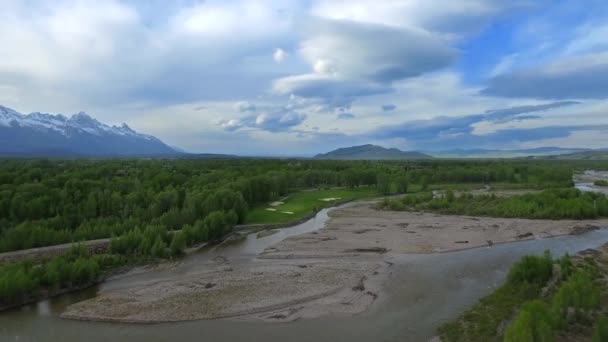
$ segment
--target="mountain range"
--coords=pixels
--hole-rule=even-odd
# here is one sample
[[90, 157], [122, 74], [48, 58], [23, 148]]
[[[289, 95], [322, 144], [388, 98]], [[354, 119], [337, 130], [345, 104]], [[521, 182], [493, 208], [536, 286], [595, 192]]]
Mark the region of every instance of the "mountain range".
[[543, 159], [560, 160], [604, 160], [602, 161], [608, 160], [608, 149], [598, 149], [596, 150], [589, 150], [573, 153], [554, 155], [542, 157]]
[[353, 160], [370, 160], [391, 159], [395, 160], [408, 159], [427, 159], [432, 157], [424, 153], [413, 151], [402, 151], [396, 148], [383, 148], [385, 147], [370, 144], [341, 148], [322, 154], [315, 155], [315, 159]]
[[171, 156], [180, 153], [153, 136], [139, 133], [124, 123], [120, 126], [110, 126], [100, 122], [83, 112], [78, 113], [69, 117], [59, 114], [54, 115], [37, 112], [25, 115], [6, 107], [0, 106], [0, 156], [90, 156], [94, 157], [111, 156]]
[[439, 151], [423, 152], [434, 157], [445, 158], [512, 158], [534, 156], [546, 156], [566, 154], [588, 151], [590, 149], [580, 148], [543, 147], [536, 148], [502, 150], [496, 149], [456, 149]]
[[[89, 157], [169, 157], [192, 158], [237, 158], [239, 156], [207, 153], [199, 154], [189, 154], [178, 148], [169, 146], [159, 139], [153, 136], [136, 132], [127, 125], [111, 126], [100, 122], [82, 111], [69, 117], [59, 114], [48, 114], [36, 112], [25, 115], [6, 107], [0, 106], [0, 156]], [[457, 149], [431, 152], [403, 151], [396, 148], [387, 148], [370, 144], [347, 147], [316, 155], [316, 159], [370, 160], [392, 159], [396, 160], [442, 158], [512, 158], [565, 159], [606, 159], [608, 151], [577, 148], [543, 147], [529, 149], [509, 150], [475, 149]]]

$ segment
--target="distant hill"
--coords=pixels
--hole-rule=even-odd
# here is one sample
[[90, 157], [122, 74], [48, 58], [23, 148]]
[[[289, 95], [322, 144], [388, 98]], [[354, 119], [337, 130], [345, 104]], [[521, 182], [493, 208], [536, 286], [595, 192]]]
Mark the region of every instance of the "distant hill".
[[404, 151], [394, 148], [386, 148], [376, 145], [369, 144], [365, 145], [342, 148], [337, 149], [327, 153], [315, 155], [316, 159], [352, 160], [393, 160], [416, 159], [427, 159], [432, 157], [426, 154], [414, 151]]
[[577, 148], [544, 147], [543, 147], [538, 148], [505, 150], [491, 149], [457, 149], [432, 152], [424, 152], [434, 157], [447, 158], [512, 158], [534, 156], [545, 156], [567, 154], [589, 151], [589, 149]]
[[572, 153], [567, 154], [535, 157], [539, 159], [564, 160], [608, 160], [608, 150], [604, 149], [600, 150], [594, 150]]
[[180, 158], [185, 159], [234, 159], [247, 158], [245, 157], [238, 156], [236, 155], [224, 154], [202, 153], [183, 153], [177, 156]]

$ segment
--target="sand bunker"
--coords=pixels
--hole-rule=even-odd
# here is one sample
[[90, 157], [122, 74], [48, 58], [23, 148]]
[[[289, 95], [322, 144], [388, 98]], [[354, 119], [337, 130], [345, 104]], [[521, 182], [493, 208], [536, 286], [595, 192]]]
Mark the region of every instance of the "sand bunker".
[[274, 212], [278, 210], [274, 208], [266, 208], [265, 210]]
[[321, 201], [328, 202], [337, 201], [335, 200], [340, 200], [343, 198], [337, 197], [331, 197], [327, 198], [319, 199]]
[[292, 215], [295, 213], [291, 211], [282, 211], [281, 213], [285, 214]]
[[279, 206], [284, 204], [284, 202], [280, 201], [276, 201], [269, 204], [269, 205], [274, 207]]

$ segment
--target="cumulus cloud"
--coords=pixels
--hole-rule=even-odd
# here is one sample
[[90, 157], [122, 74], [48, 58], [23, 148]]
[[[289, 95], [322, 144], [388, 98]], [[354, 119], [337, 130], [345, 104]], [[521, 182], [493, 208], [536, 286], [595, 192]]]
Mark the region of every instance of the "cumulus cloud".
[[295, 112], [279, 113], [267, 114], [262, 114], [256, 117], [255, 126], [263, 130], [272, 131], [282, 131], [294, 126], [301, 124], [306, 118], [305, 114]]
[[[251, 149], [264, 147], [264, 142], [297, 141], [301, 149], [323, 147], [398, 138], [431, 144], [471, 144], [518, 137], [531, 140], [534, 133], [553, 137], [556, 142], [581, 133], [570, 128], [605, 122], [608, 72], [606, 5], [600, 0], [584, 5], [572, 3], [555, 4], [547, 0], [464, 0], [452, 3], [441, 0], [226, 0], [145, 1], [129, 0], [62, 0], [0, 1], [0, 56], [0, 104], [32, 111], [70, 112], [82, 109], [100, 114], [99, 120], [136, 121], [149, 132], [180, 146], [180, 139], [194, 152], [197, 138], [200, 147], [222, 146], [221, 139], [232, 139], [230, 147], [244, 141]], [[508, 25], [498, 21], [488, 31], [482, 31], [488, 22], [508, 12]], [[564, 101], [538, 105], [535, 99], [585, 100], [585, 105]], [[397, 106], [408, 122], [395, 125], [393, 113]], [[594, 103], [593, 114], [581, 114], [580, 108]], [[182, 133], [187, 129], [199, 132], [186, 141]], [[505, 42], [485, 50], [489, 40]], [[217, 132], [212, 145], [207, 145], [210, 132]], [[381, 125], [367, 136], [364, 131]], [[504, 109], [483, 112], [487, 107]], [[462, 63], [454, 63], [461, 55]]]
[[522, 70], [495, 76], [490, 79], [486, 88], [481, 91], [482, 95], [524, 98], [555, 99], [603, 99], [608, 98], [608, 52], [568, 58], [532, 69]]
[[256, 105], [250, 102], [246, 101], [242, 101], [235, 104], [235, 109], [239, 112], [255, 112], [256, 110]]
[[238, 119], [231, 119], [229, 120], [221, 120], [219, 123], [220, 126], [227, 131], [234, 131], [244, 126], [243, 125]]
[[16, 91], [12, 98], [24, 104], [45, 103], [46, 108], [53, 109], [65, 103], [75, 107], [82, 107], [161, 103], [166, 105], [208, 99], [220, 99], [255, 96], [277, 76], [266, 73], [263, 63], [244, 63], [251, 56], [261, 56], [292, 33], [292, 12], [301, 6], [294, 1], [285, 1], [273, 3], [254, 0], [238, 0], [230, 3], [214, 0], [202, 2], [145, 2], [110, 0], [101, 2], [69, 0], [28, 2], [10, 1], [0, 2], [0, 45], [10, 48], [0, 50], [0, 84]]
[[[305, 114], [283, 107], [278, 108], [270, 108], [256, 109], [256, 113], [240, 118], [226, 119], [220, 120], [218, 124], [226, 131], [235, 131], [244, 128], [253, 128], [270, 132], [279, 132], [286, 131], [304, 122], [307, 117]], [[248, 112], [252, 113], [252, 111], [244, 111]]]
[[280, 48], [276, 48], [273, 54], [273, 60], [277, 63], [281, 63], [287, 58], [288, 54], [284, 50]]

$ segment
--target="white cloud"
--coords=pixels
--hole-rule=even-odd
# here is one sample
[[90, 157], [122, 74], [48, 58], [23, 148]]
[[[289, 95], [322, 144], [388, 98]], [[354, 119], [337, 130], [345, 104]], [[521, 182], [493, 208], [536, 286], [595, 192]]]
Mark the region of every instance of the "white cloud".
[[439, 0], [389, 0], [385, 1], [367, 0], [324, 0], [316, 2], [312, 9], [313, 14], [320, 17], [337, 20], [351, 20], [364, 23], [378, 24], [404, 28], [415, 29], [441, 33], [448, 37], [455, 37], [477, 31], [493, 16], [510, 9], [528, 5], [532, 1], [472, 0], [449, 1]]
[[288, 57], [288, 53], [284, 51], [284, 50], [280, 48], [276, 48], [273, 54], [273, 60], [277, 63], [281, 63]]
[[308, 62], [312, 70], [311, 73], [289, 76], [278, 79], [274, 82], [273, 89], [282, 94], [293, 94], [303, 97], [326, 99], [327, 103], [335, 103], [339, 106], [349, 105], [355, 98], [389, 92], [394, 81], [413, 77], [446, 67], [454, 61], [457, 52], [437, 37], [425, 32], [401, 28], [393, 28], [374, 24], [320, 20], [311, 25], [308, 36], [300, 45], [299, 52], [303, 59]]
[[[466, 0], [460, 1], [426, 0], [253, 0], [157, 1], [115, 0], [49, 0], [32, 1], [0, 0], [0, 75], [0, 103], [24, 111], [74, 112], [82, 109], [99, 115], [99, 119], [129, 124], [193, 151], [209, 145], [230, 153], [220, 143], [223, 138], [235, 150], [242, 141], [251, 149], [286, 140], [274, 148], [327, 148], [322, 143], [344, 145], [345, 134], [356, 140], [372, 127], [441, 116], [456, 118], [491, 109], [538, 104], [537, 98], [571, 98], [602, 99], [608, 96], [606, 24], [598, 0], [584, 8], [594, 20], [580, 19], [577, 25], [563, 25], [554, 19], [555, 6], [545, 0]], [[494, 78], [483, 95], [481, 79], [492, 69], [484, 65], [481, 72], [468, 68], [468, 42], [491, 20], [514, 9], [534, 9], [523, 16], [508, 17], [526, 32], [495, 49], [506, 52], [489, 75]], [[569, 125], [603, 123], [608, 105], [602, 101], [589, 101], [580, 113], [573, 109], [554, 110], [551, 116], [517, 122], [487, 124], [486, 132], [557, 124], [558, 118]], [[530, 17], [553, 25], [527, 25]], [[511, 28], [498, 25], [494, 28], [507, 37]], [[560, 10], [568, 15], [568, 7], [582, 6], [574, 2]], [[461, 50], [466, 63], [456, 65]], [[392, 110], [381, 110], [388, 103], [397, 106]]]
[[229, 2], [214, 0], [210, 0], [181, 9], [171, 20], [171, 26], [178, 32], [209, 38], [240, 40], [245, 37], [277, 35], [281, 32], [289, 29], [291, 25], [291, 17], [283, 14], [278, 9], [282, 7], [290, 9], [295, 6], [293, 1], [277, 2], [279, 1], [243, 0]]
[[248, 101], [240, 101], [242, 102], [237, 102], [234, 107], [239, 112], [255, 112], [256, 110], [256, 105]]

